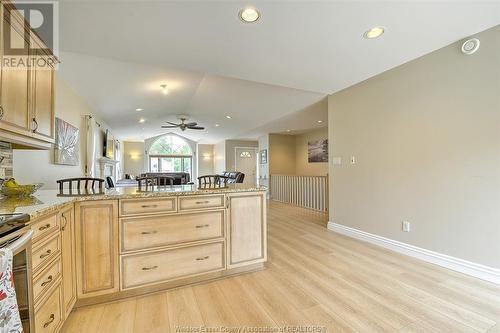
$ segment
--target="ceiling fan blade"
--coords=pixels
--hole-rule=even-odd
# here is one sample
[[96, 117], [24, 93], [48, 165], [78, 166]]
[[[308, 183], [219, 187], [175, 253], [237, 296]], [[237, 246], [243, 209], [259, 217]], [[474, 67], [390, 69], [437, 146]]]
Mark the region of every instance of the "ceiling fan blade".
[[191, 122], [193, 123], [184, 124], [189, 127], [195, 126], [198, 124], [195, 122]]
[[206, 129], [204, 127], [196, 126], [191, 126], [187, 127], [189, 129], [198, 130], [202, 130]]
[[178, 124], [170, 122], [165, 122], [167, 123], [174, 126], [180, 126], [180, 124]]
[[174, 126], [161, 126], [161, 128], [176, 128], [180, 126], [176, 125]]

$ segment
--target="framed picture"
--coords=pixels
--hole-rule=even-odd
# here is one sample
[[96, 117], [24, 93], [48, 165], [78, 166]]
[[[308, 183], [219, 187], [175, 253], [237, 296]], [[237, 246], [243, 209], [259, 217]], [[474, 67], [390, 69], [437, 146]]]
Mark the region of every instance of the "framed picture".
[[79, 165], [79, 129], [59, 118], [56, 118], [56, 133], [54, 153], [54, 164], [75, 166]]
[[265, 149], [260, 151], [260, 164], [267, 164], [267, 149]]
[[308, 142], [308, 162], [310, 163], [323, 162], [328, 162], [328, 139], [324, 139], [322, 140]]

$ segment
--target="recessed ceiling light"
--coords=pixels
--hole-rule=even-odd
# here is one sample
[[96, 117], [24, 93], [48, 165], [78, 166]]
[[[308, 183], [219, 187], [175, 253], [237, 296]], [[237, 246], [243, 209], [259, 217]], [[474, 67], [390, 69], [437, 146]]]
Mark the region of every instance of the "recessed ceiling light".
[[239, 16], [240, 18], [243, 22], [250, 23], [256, 22], [260, 17], [261, 16], [259, 11], [257, 9], [253, 8], [245, 8], [241, 10], [240, 9]]
[[324, 122], [321, 120], [316, 121], [319, 123], [320, 123]]
[[382, 27], [373, 27], [373, 28], [367, 31], [363, 34], [364, 38], [369, 39], [371, 39], [379, 37], [385, 32], [385, 29]]
[[142, 108], [136, 108], [135, 111], [140, 112], [145, 110]]
[[160, 86], [162, 90], [163, 94], [167, 95], [169, 93], [168, 88], [169, 87], [165, 84], [164, 84], [160, 85]]
[[227, 120], [228, 119], [231, 119], [232, 117], [228, 115], [226, 115]]
[[215, 127], [219, 127], [220, 125], [219, 124], [215, 124]]
[[139, 123], [145, 123], [146, 120], [144, 118], [140, 118], [139, 121]]

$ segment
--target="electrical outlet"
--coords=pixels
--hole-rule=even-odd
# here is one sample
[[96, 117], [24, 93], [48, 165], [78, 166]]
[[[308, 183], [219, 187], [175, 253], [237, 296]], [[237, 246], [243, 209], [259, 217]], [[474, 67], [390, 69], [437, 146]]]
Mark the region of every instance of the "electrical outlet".
[[411, 228], [411, 223], [408, 221], [403, 221], [402, 224], [402, 228], [403, 232], [410, 232]]

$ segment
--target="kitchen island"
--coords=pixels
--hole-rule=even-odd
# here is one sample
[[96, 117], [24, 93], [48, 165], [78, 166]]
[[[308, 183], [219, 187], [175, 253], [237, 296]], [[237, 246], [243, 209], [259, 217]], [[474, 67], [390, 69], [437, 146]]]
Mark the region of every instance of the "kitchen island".
[[107, 191], [99, 195], [83, 196], [59, 196], [57, 191], [40, 191], [28, 202], [0, 201], [0, 212], [28, 213], [31, 217], [30, 228], [34, 231], [32, 258], [33, 282], [33, 293], [35, 304], [35, 320], [37, 332], [53, 332], [58, 331], [73, 307], [98, 303], [167, 289], [262, 269], [267, 258], [266, 213], [265, 189], [236, 184], [221, 188], [198, 188], [194, 185], [152, 188], [148, 191], [140, 191], [134, 188], [119, 188]]

